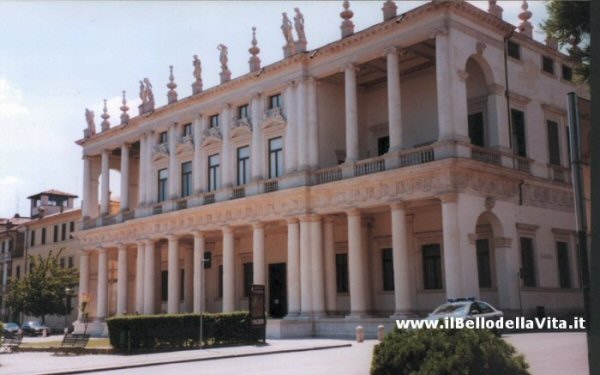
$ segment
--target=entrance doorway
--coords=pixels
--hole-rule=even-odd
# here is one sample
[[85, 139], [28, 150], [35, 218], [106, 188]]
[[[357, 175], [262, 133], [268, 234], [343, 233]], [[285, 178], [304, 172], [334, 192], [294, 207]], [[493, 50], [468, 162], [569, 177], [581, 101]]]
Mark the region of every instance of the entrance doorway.
[[276, 263], [274, 264], [269, 264], [269, 315], [273, 318], [283, 318], [287, 313], [287, 302], [286, 263]]

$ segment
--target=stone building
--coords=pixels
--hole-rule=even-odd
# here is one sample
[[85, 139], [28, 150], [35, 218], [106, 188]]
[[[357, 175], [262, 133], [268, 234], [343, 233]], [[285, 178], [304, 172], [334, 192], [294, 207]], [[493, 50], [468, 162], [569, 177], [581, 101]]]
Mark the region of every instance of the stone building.
[[10, 310], [6, 304], [6, 299], [9, 289], [9, 281], [13, 275], [12, 270], [13, 259], [22, 257], [24, 245], [24, 232], [21, 227], [30, 220], [29, 218], [21, 217], [17, 214], [11, 218], [0, 218], [0, 320], [5, 321], [10, 321], [13, 317]]
[[[52, 250], [55, 255], [60, 251], [59, 263], [61, 267], [75, 268], [79, 267], [79, 255], [80, 249], [79, 240], [73, 236], [77, 228], [81, 226], [81, 209], [74, 208], [74, 201], [78, 196], [52, 189], [28, 197], [31, 203], [31, 219], [21, 225], [19, 229], [21, 236], [20, 250], [12, 255], [12, 277], [19, 279], [29, 273], [32, 267], [29, 256], [46, 258]], [[68, 292], [73, 296], [65, 300], [65, 312], [69, 310], [71, 314], [46, 316], [45, 322], [51, 328], [60, 331], [71, 324], [77, 318], [78, 294], [76, 289]], [[28, 320], [36, 320], [40, 318], [23, 315], [14, 319], [22, 322]]]
[[[105, 108], [101, 131], [96, 132], [93, 112], [87, 111], [87, 128], [82, 139], [84, 174], [83, 229], [76, 234], [82, 243], [80, 293], [90, 294], [91, 331], [101, 334], [105, 317], [134, 312], [146, 314], [247, 309], [250, 284], [266, 285], [270, 336], [346, 335], [360, 322], [367, 327], [427, 312], [449, 297], [478, 296], [509, 314], [533, 313], [538, 305], [557, 315], [582, 310], [568, 154], [566, 94], [574, 89], [571, 64], [550, 37], [545, 45], [532, 39], [531, 15], [524, 1], [518, 28], [502, 19], [502, 9], [493, 0], [487, 13], [466, 2], [431, 2], [399, 15], [394, 1], [382, 1], [382, 22], [355, 33], [350, 3], [343, 2], [340, 40], [308, 51], [301, 13], [295, 14], [296, 41], [288, 18], [284, 14], [284, 59], [261, 68], [256, 37], [252, 41], [248, 73], [231, 79], [226, 46], [220, 45], [221, 85], [203, 90], [199, 60], [195, 59], [193, 96], [178, 99], [174, 79], [170, 79], [167, 105], [155, 109], [153, 88], [148, 79], [141, 81], [139, 115], [131, 118], [124, 98], [120, 124], [112, 127]], [[120, 172], [120, 206], [117, 214], [110, 214], [109, 171]]]

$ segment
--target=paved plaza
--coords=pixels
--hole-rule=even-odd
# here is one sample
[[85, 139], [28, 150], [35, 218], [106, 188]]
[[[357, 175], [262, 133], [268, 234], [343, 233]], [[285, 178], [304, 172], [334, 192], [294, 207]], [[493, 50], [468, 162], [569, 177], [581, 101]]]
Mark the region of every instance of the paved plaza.
[[[296, 340], [269, 340], [268, 345], [258, 346], [245, 346], [125, 356], [125, 355], [104, 355], [56, 356], [48, 352], [26, 352], [0, 355], [0, 375], [7, 374], [13, 375], [98, 373], [113, 374], [170, 374], [193, 373], [227, 374], [238, 373], [242, 367], [245, 374], [322, 374], [331, 375], [341, 373], [348, 375], [368, 374], [370, 366], [373, 348], [378, 342], [374, 340], [367, 340], [363, 344], [345, 340], [319, 339], [298, 339]], [[559, 374], [582, 375], [588, 374], [586, 342], [585, 333], [542, 333], [508, 334], [503, 337], [525, 355], [532, 374]], [[58, 336], [47, 338], [25, 338], [26, 341], [56, 340]]]

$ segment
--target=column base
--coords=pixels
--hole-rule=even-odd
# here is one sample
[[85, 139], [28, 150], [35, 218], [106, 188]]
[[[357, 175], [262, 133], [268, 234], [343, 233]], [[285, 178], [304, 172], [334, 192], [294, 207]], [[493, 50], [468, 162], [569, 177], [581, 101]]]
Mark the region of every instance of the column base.
[[108, 337], [108, 328], [105, 319], [95, 319], [95, 320], [86, 324], [83, 322], [78, 320], [73, 323], [75, 333], [85, 333], [89, 334], [93, 337]]
[[351, 312], [349, 315], [345, 316], [345, 319], [348, 320], [359, 320], [369, 318], [372, 316], [366, 312]]
[[292, 313], [288, 313], [284, 318], [283, 316], [283, 320], [295, 320], [299, 318], [300, 317], [300, 313], [298, 312], [290, 312]]
[[390, 315], [390, 319], [399, 320], [410, 319], [414, 319], [418, 318], [418, 315], [413, 312], [409, 311], [397, 311]]

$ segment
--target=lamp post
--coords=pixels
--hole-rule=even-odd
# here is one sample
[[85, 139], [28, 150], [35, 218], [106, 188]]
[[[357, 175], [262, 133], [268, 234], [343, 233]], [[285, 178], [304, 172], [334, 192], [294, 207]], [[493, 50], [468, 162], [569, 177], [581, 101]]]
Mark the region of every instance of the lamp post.
[[204, 267], [205, 263], [211, 261], [205, 257], [206, 252], [203, 252], [201, 261], [200, 274], [201, 287], [200, 288], [200, 326], [199, 330], [200, 348], [203, 349], [203, 320], [204, 300], [203, 291], [205, 286], [204, 279]]
[[69, 312], [69, 299], [72, 295], [73, 289], [67, 287], [64, 289], [65, 295], [65, 322], [64, 324], [65, 330], [68, 330], [68, 325], [67, 327], [68, 321], [67, 323]]

